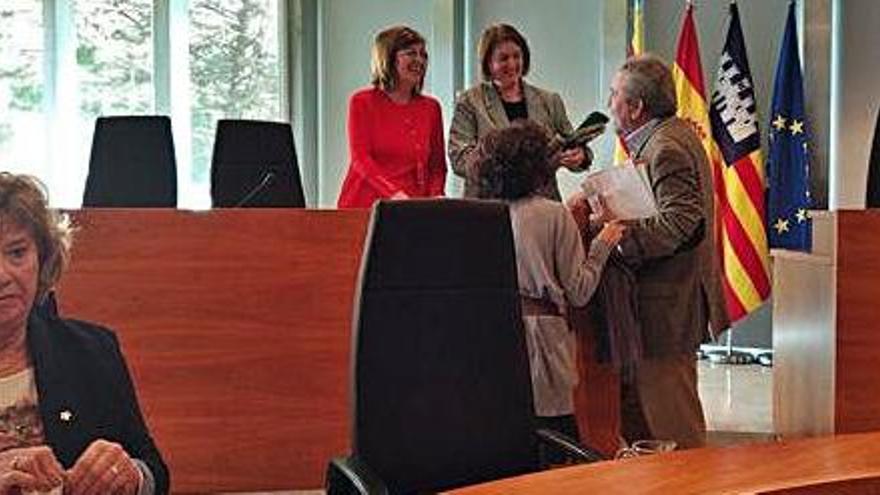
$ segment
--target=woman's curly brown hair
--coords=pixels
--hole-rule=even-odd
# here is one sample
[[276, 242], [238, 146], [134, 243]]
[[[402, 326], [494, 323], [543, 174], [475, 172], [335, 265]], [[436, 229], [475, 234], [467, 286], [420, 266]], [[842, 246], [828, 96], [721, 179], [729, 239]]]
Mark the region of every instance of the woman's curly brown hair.
[[493, 130], [480, 141], [476, 166], [478, 189], [478, 198], [512, 200], [530, 196], [547, 184], [553, 173], [548, 158], [548, 135], [544, 128], [534, 122], [520, 119], [507, 128]]

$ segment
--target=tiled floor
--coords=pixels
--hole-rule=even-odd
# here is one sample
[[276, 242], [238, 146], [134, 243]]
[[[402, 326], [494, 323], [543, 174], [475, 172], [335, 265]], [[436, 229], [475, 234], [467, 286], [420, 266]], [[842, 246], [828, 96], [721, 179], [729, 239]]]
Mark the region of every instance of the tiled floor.
[[736, 432], [772, 433], [772, 368], [755, 365], [727, 365], [710, 363], [707, 359], [699, 362], [699, 389], [709, 430]]

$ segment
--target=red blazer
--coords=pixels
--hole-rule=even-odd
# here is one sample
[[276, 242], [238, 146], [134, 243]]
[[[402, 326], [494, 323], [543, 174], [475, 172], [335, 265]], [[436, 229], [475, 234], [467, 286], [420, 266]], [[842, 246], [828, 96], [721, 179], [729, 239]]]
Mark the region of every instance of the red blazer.
[[348, 128], [350, 163], [338, 200], [338, 207], [370, 207], [377, 199], [388, 198], [401, 191], [412, 197], [443, 196], [446, 172], [442, 117], [440, 105], [434, 98], [421, 95], [415, 96], [409, 103], [401, 104], [393, 102], [384, 91], [376, 88], [358, 90], [351, 97], [349, 103]]

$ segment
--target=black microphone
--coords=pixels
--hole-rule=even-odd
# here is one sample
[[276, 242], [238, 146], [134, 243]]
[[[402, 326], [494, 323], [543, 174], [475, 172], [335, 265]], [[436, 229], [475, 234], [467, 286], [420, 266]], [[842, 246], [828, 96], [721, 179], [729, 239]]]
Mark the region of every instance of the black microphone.
[[259, 183], [254, 187], [239, 201], [233, 206], [237, 208], [245, 206], [251, 200], [273, 183], [276, 176], [275, 172], [271, 171], [267, 171]]

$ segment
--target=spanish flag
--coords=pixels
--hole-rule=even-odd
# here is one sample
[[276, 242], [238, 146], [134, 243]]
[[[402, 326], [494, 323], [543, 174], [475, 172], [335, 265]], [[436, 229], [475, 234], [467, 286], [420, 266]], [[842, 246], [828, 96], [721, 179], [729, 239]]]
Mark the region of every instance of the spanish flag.
[[[710, 163], [714, 163], [718, 153], [711, 135], [707, 101], [697, 34], [695, 25], [693, 4], [688, 3], [677, 43], [676, 55], [673, 71], [678, 105], [677, 116], [690, 124], [700, 139]], [[721, 237], [721, 227], [719, 206], [722, 202], [717, 192], [722, 189], [717, 184], [722, 180], [715, 170], [713, 189], [716, 193], [715, 198], [715, 229], [714, 236], [718, 252], [718, 259], [723, 260], [722, 252], [718, 241]]]

